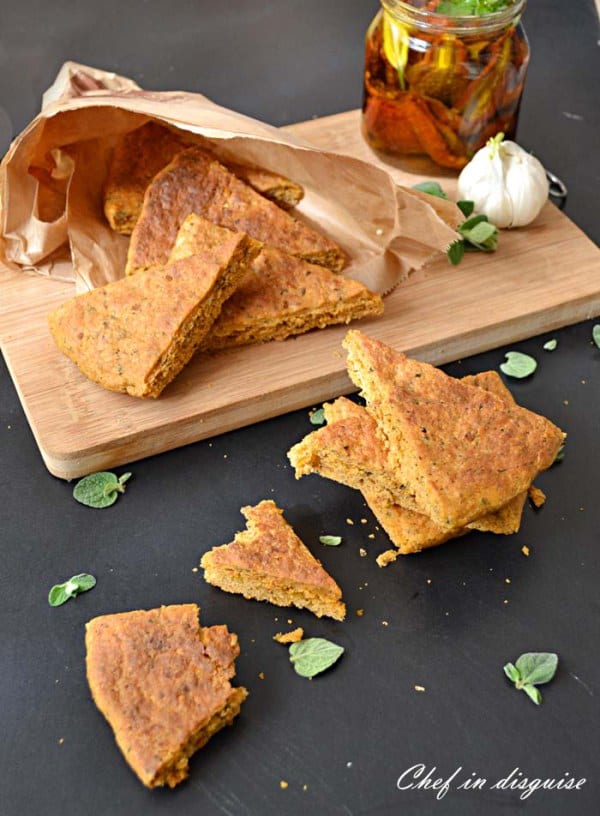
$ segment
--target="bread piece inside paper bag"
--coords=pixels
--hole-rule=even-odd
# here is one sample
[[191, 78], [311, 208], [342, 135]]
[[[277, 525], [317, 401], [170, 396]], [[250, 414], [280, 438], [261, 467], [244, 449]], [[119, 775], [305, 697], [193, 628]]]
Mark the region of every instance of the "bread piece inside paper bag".
[[44, 96], [43, 110], [12, 144], [0, 167], [0, 258], [6, 263], [59, 279], [76, 281], [78, 291], [85, 291], [123, 277], [129, 238], [112, 231], [103, 213], [103, 190], [114, 145], [125, 134], [153, 119], [186, 132], [186, 139], [195, 138], [225, 162], [264, 169], [291, 179], [304, 187], [305, 197], [293, 211], [294, 217], [331, 237], [344, 251], [350, 260], [342, 273], [362, 282], [375, 293], [386, 293], [435, 254], [444, 251], [456, 236], [453, 228], [462, 216], [453, 203], [437, 201], [435, 209], [419, 195], [397, 184], [387, 172], [357, 159], [320, 150], [281, 130], [219, 106], [199, 94], [184, 92], [155, 92], [142, 90], [132, 80], [68, 61]]

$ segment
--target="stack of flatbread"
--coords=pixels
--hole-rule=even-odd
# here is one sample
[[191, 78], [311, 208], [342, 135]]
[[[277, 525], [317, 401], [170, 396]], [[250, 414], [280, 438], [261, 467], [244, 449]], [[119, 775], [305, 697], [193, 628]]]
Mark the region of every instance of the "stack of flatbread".
[[289, 213], [305, 194], [301, 186], [281, 176], [256, 168], [222, 164], [204, 143], [151, 121], [129, 134], [116, 146], [104, 193], [104, 213], [113, 230], [131, 236], [124, 278], [68, 301], [49, 316], [50, 329], [58, 346], [88, 377], [106, 388], [142, 397], [157, 397], [199, 348], [205, 351], [287, 337], [329, 325], [382, 313], [382, 299], [357, 282], [340, 274], [346, 262], [345, 253], [335, 242]]
[[[342, 398], [323, 406], [327, 425], [308, 435], [287, 453], [298, 477], [314, 472], [359, 490], [396, 548], [377, 558], [382, 567], [401, 554], [413, 553], [476, 530], [505, 534], [517, 532], [528, 491], [537, 475], [552, 465], [566, 435], [547, 419], [517, 405], [497, 374], [492, 371], [456, 380], [435, 367], [411, 359], [358, 331], [349, 331], [343, 344], [348, 352], [348, 373], [366, 400], [366, 408]], [[542, 492], [535, 489], [536, 504]]]

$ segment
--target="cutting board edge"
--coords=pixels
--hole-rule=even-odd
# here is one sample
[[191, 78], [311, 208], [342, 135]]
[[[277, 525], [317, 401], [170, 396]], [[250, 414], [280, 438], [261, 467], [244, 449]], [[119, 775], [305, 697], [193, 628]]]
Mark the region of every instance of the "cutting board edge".
[[[143, 450], [138, 450], [135, 437], [123, 438], [90, 449], [50, 450], [36, 433], [32, 421], [28, 418], [45, 464], [50, 473], [60, 479], [71, 480], [101, 470], [123, 466], [139, 460], [210, 438], [296, 410], [302, 409], [358, 390], [348, 379], [344, 367], [337, 372], [304, 385], [301, 397], [291, 398], [287, 387], [271, 393], [273, 407], [265, 412], [264, 400], [258, 397], [232, 404], [228, 409], [219, 411], [207, 419], [203, 419], [198, 415], [168, 423], [139, 435], [138, 440], [143, 437]], [[564, 303], [553, 309], [506, 320], [487, 330], [485, 337], [479, 337], [477, 331], [465, 333], [448, 341], [427, 343], [403, 351], [426, 362], [439, 365], [496, 348], [507, 343], [506, 331], [510, 330], [510, 342], [517, 342], [600, 315], [600, 292], [593, 300], [587, 299], [575, 304], [571, 301], [566, 312]], [[118, 453], [128, 444], [130, 453], [125, 455]]]

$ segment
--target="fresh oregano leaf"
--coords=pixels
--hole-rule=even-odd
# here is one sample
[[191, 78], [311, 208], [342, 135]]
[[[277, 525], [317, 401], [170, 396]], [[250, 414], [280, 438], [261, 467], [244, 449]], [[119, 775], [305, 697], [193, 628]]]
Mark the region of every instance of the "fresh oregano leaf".
[[323, 638], [309, 638], [290, 645], [289, 651], [290, 659], [297, 674], [304, 677], [311, 678], [331, 667], [343, 654], [344, 648], [333, 643]]
[[517, 668], [513, 664], [509, 662], [503, 668], [506, 675], [512, 682], [516, 683], [520, 678], [520, 674]]
[[474, 202], [467, 200], [458, 200], [456, 203], [458, 207], [466, 218], [472, 215], [474, 208]]
[[484, 222], [488, 222], [488, 217], [484, 214], [479, 214], [469, 218], [458, 227], [458, 229], [461, 233], [468, 232], [473, 229], [479, 224]]
[[523, 690], [537, 706], [542, 702], [542, 696], [536, 686], [551, 681], [555, 675], [558, 663], [558, 656], [554, 653], [524, 653], [516, 660], [515, 664], [507, 663], [503, 668], [505, 674], [514, 684], [518, 690]]
[[59, 606], [63, 604], [71, 598], [76, 596], [93, 588], [96, 584], [96, 580], [94, 576], [85, 573], [74, 576], [64, 583], [55, 585], [49, 590], [48, 601], [51, 606]]
[[310, 420], [311, 424], [316, 425], [321, 425], [325, 423], [324, 408], [320, 408], [310, 413]]
[[324, 535], [319, 537], [320, 543], [327, 546], [337, 546], [342, 543], [342, 539], [340, 536]]
[[500, 369], [505, 375], [519, 379], [525, 378], [532, 375], [535, 371], [537, 367], [537, 361], [532, 357], [524, 353], [513, 351], [506, 352], [506, 362], [500, 364]]
[[487, 221], [478, 223], [474, 228], [467, 231], [461, 229], [462, 234], [472, 243], [478, 245], [484, 245], [494, 236], [497, 230], [495, 226]]
[[534, 685], [527, 684], [523, 686], [523, 690], [530, 698], [536, 705], [540, 705], [542, 701], [542, 696], [540, 692]]
[[592, 337], [595, 344], [599, 349], [600, 347], [600, 324], [597, 324], [593, 326], [592, 333]]
[[110, 472], [99, 472], [85, 477], [76, 484], [73, 491], [74, 498], [79, 502], [87, 506], [95, 508], [105, 508], [115, 503], [119, 494], [125, 492], [125, 484], [133, 474], [126, 473], [119, 477]]
[[451, 264], [455, 265], [459, 264], [462, 259], [464, 255], [465, 249], [465, 242], [461, 239], [457, 239], [449, 246], [446, 253], [449, 261]]
[[535, 685], [549, 682], [554, 676], [556, 672], [558, 663], [558, 656], [554, 653], [525, 653], [520, 656], [516, 662], [516, 667], [520, 675], [520, 682], [523, 686], [527, 684]]
[[557, 348], [557, 344], [558, 344], [556, 339], [552, 339], [543, 344], [543, 349], [547, 351], [553, 351]]
[[425, 181], [415, 185], [411, 188], [443, 199], [448, 199], [448, 196], [438, 182], [432, 181]]
[[562, 444], [557, 453], [554, 461], [553, 464], [555, 464], [563, 461], [565, 456], [565, 446], [566, 445]]

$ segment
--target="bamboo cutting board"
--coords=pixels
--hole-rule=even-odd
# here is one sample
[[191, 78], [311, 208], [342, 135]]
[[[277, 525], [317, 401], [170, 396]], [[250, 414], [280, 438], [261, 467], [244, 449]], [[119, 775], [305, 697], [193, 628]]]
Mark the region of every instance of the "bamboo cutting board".
[[[340, 345], [347, 327], [334, 327], [278, 343], [228, 350], [214, 356], [194, 359], [158, 400], [145, 401], [106, 391], [83, 377], [75, 366], [56, 349], [47, 330], [46, 314], [73, 294], [72, 286], [0, 267], [0, 345], [46, 466], [55, 476], [70, 479], [165, 451], [352, 391]], [[451, 267], [444, 257], [415, 274], [386, 298], [383, 317], [354, 324], [368, 333], [420, 359], [439, 364], [505, 344], [600, 314], [600, 250], [565, 216], [549, 203], [531, 228], [502, 233], [499, 251], [493, 254], [468, 254], [458, 267]], [[361, 138], [358, 110], [292, 126], [287, 129], [316, 145], [380, 163]], [[440, 170], [423, 159], [404, 164], [398, 162], [391, 168], [398, 181], [410, 186], [425, 178], [439, 178], [450, 195], [455, 191], [454, 176], [440, 177]]]

